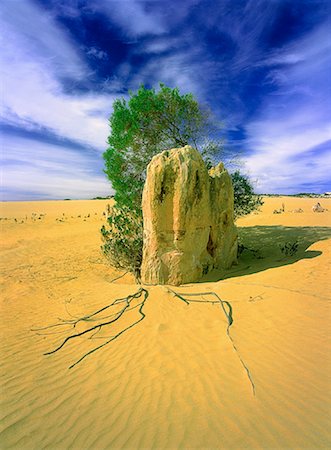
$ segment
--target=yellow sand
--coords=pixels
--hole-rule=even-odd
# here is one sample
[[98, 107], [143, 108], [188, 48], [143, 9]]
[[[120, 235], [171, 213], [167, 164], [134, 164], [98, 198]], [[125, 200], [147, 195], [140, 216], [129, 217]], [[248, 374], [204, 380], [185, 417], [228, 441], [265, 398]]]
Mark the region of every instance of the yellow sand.
[[[2, 243], [1, 269], [3, 281], [1, 309], [1, 449], [32, 449], [195, 449], [304, 449], [331, 448], [330, 429], [328, 422], [330, 383], [330, 354], [328, 350], [330, 285], [331, 199], [320, 199], [321, 204], [330, 211], [322, 213], [310, 212], [315, 199], [283, 198], [267, 198], [261, 213], [239, 220], [240, 232], [245, 246], [261, 252], [244, 251], [239, 265], [224, 274], [212, 273], [201, 283], [174, 288], [176, 292], [187, 293], [214, 291], [232, 305], [234, 322], [227, 332], [227, 319], [219, 304], [195, 303], [188, 305], [168, 292], [165, 286], [145, 287], [149, 292], [143, 311], [146, 316], [142, 321], [70, 370], [69, 366], [87, 352], [140, 318], [138, 307], [124, 314], [119, 323], [69, 341], [55, 354], [47, 356], [42, 354], [53, 349], [70, 333], [79, 332], [94, 324], [79, 322], [73, 331], [66, 325], [38, 331], [30, 330], [92, 312], [139, 289], [129, 274], [111, 283], [121, 273], [109, 267], [100, 252], [100, 229], [107, 201], [86, 201], [9, 203], [1, 204]], [[299, 239], [299, 251], [292, 257], [283, 256], [278, 245]], [[285, 213], [276, 216], [272, 211], [281, 207], [285, 203]], [[293, 213], [289, 210], [302, 207], [304, 213]], [[192, 299], [216, 300], [211, 295]], [[114, 312], [107, 310], [99, 318]]]

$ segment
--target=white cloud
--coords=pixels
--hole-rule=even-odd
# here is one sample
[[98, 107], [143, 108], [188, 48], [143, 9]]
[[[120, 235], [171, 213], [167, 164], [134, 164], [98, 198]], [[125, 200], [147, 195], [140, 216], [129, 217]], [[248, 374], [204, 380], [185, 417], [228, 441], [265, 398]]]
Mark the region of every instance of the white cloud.
[[[27, 128], [33, 128], [44, 127], [63, 137], [80, 142], [101, 150], [105, 149], [107, 136], [109, 132], [108, 123], [113, 98], [109, 95], [97, 94], [75, 95], [63, 92], [59, 77], [70, 75], [78, 80], [88, 76], [88, 70], [80, 59], [64, 32], [55, 25], [50, 17], [25, 0], [20, 1], [13, 1], [12, 8], [8, 8], [9, 2], [4, 2], [5, 7], [2, 15], [8, 14], [5, 21], [2, 16], [0, 26], [3, 26], [4, 37], [0, 59], [1, 75], [4, 91], [1, 106], [2, 120], [13, 125], [17, 125]], [[13, 2], [19, 9], [14, 11]]]
[[[81, 53], [100, 60], [107, 56], [98, 47], [76, 46], [66, 29], [61, 27], [47, 11], [31, 0], [4, 0], [1, 4], [0, 28], [3, 34], [0, 64], [4, 93], [1, 103], [3, 120], [7, 123], [27, 129], [45, 128], [60, 136], [80, 143], [89, 148], [104, 150], [109, 132], [108, 121], [114, 96], [104, 94], [128, 88], [136, 89], [142, 81], [156, 86], [160, 80], [171, 86], [178, 86], [182, 92], [192, 92], [202, 101], [218, 88], [220, 93], [214, 107], [227, 116], [227, 127], [234, 129], [246, 118], [246, 110], [242, 100], [239, 83], [236, 90], [233, 80], [239, 80], [244, 71], [259, 67], [269, 72], [268, 82], [275, 88], [272, 94], [266, 96], [257, 114], [246, 126], [247, 137], [246, 144], [250, 153], [247, 164], [253, 177], [260, 178], [260, 191], [288, 191], [295, 183], [298, 187], [302, 181], [319, 184], [325, 182], [331, 170], [326, 156], [312, 155], [315, 147], [330, 139], [330, 80], [331, 64], [329, 27], [325, 23], [303, 39], [265, 56], [261, 43], [265, 30], [272, 26], [279, 4], [271, 1], [261, 8], [261, 2], [250, 0], [233, 15], [232, 2], [224, 2], [215, 9], [216, 15], [208, 14], [197, 23], [203, 29], [218, 29], [233, 46], [233, 55], [226, 61], [211, 58], [205, 43], [189, 26], [168, 39], [165, 32], [181, 18], [187, 17], [190, 6], [200, 2], [189, 0], [178, 5], [179, 15], [170, 7], [167, 13], [155, 3], [132, 0], [91, 0], [86, 7], [90, 13], [98, 12], [108, 16], [110, 24], [119, 26], [125, 34], [137, 44], [135, 48], [153, 57], [146, 64], [134, 68], [128, 58], [104, 81], [104, 92], [75, 95], [68, 89], [64, 92], [61, 81], [70, 79], [74, 86], [92, 75]], [[34, 153], [28, 152], [30, 160], [24, 159], [24, 152], [18, 155], [5, 182], [14, 189], [16, 182], [22, 187], [21, 178], [28, 183], [33, 179], [47, 190], [47, 172], [52, 173], [52, 192], [62, 187], [75, 189], [70, 180], [90, 187], [89, 180], [99, 186], [94, 174], [85, 170], [78, 175], [72, 173], [64, 162], [72, 158], [72, 165], [81, 164], [67, 147], [65, 154], [60, 154], [61, 160], [50, 159], [51, 152], [60, 152], [59, 147], [42, 144], [42, 152], [37, 142], [16, 140], [10, 143], [10, 150], [22, 145], [38, 147], [37, 165], [31, 165]], [[80, 11], [76, 2], [61, 0], [58, 7], [72, 17], [78, 16]], [[141, 41], [145, 47], [139, 46], [139, 38], [144, 37]]]
[[[36, 61], [40, 64], [52, 68], [52, 70], [60, 75], [79, 78], [83, 77], [86, 73], [87, 68], [81, 59], [75, 47], [70, 41], [65, 31], [59, 26], [45, 10], [40, 8], [33, 2], [29, 0], [4, 0], [0, 5], [0, 19], [2, 39], [1, 41], [2, 50], [7, 49], [6, 53], [10, 53], [11, 59], [17, 64], [23, 57], [25, 61]], [[17, 54], [18, 49], [22, 51]]]
[[3, 171], [2, 176], [2, 200], [42, 198], [56, 199], [63, 198], [91, 198], [97, 196], [105, 196], [113, 193], [110, 184], [102, 173], [101, 168], [96, 167], [94, 159], [90, 153], [79, 152], [65, 146], [59, 146], [28, 139], [15, 137], [6, 137], [3, 144], [5, 150], [2, 160]]
[[[182, 93], [188, 92], [193, 93], [199, 98], [202, 90], [201, 75], [202, 68], [207, 65], [206, 70], [208, 72], [209, 62], [202, 61], [194, 57], [194, 51], [186, 52], [184, 50], [172, 53], [166, 56], [161, 56], [155, 55], [155, 57], [147, 62], [131, 79], [131, 87], [134, 89], [146, 80], [151, 85], [157, 87], [160, 81], [171, 87], [178, 87]], [[129, 67], [122, 66], [120, 74], [125, 72]]]
[[153, 13], [148, 11], [146, 7], [146, 3], [138, 0], [97, 0], [94, 4], [95, 8], [107, 15], [126, 32], [129, 36], [136, 37], [146, 34], [162, 34], [165, 30], [161, 15], [154, 11]]
[[68, 92], [64, 93], [60, 81], [63, 76], [78, 82], [89, 77], [89, 70], [71, 42], [68, 36], [46, 11], [39, 8], [33, 2], [26, 0], [14, 0], [1, 3], [0, 27], [3, 35], [0, 62], [1, 77], [3, 86], [3, 94], [0, 106], [2, 119], [4, 123], [26, 130], [40, 130], [47, 135], [47, 130], [63, 139], [78, 142], [82, 147], [80, 151], [75, 151], [65, 145], [59, 146], [9, 135], [2, 136], [2, 162], [3, 166], [2, 185], [5, 199], [29, 198], [37, 196], [44, 198], [88, 198], [99, 195], [109, 195], [111, 187], [102, 173], [102, 162], [100, 153], [107, 147], [106, 140], [109, 133], [108, 118], [110, 114], [113, 98], [109, 95], [91, 93], [77, 96]]
[[[268, 65], [279, 64], [284, 64], [293, 65], [294, 69], [297, 63], [305, 62], [311, 66], [317, 64], [318, 66], [325, 60], [324, 55], [329, 59], [331, 48], [330, 32], [331, 22], [324, 22], [317, 29], [293, 43], [287, 45], [283, 48], [277, 50], [272, 54], [267, 57], [263, 63]], [[302, 65], [300, 66], [302, 70]]]
[[108, 58], [108, 56], [106, 52], [95, 47], [89, 47], [91, 48], [87, 48], [86, 51], [87, 56], [93, 57], [100, 60], [104, 60]]
[[319, 191], [319, 187], [327, 184], [330, 180], [331, 164], [331, 144], [329, 143], [329, 153], [314, 150], [318, 147], [327, 146], [331, 139], [331, 122], [327, 120], [327, 116], [322, 118], [325, 120], [319, 120], [320, 110], [314, 115], [314, 108], [307, 107], [297, 115], [295, 110], [289, 111], [284, 110], [282, 116], [275, 117], [271, 120], [257, 119], [249, 124], [246, 129], [247, 133], [246, 145], [253, 151], [246, 163], [251, 175], [259, 180], [259, 191], [267, 193], [288, 192], [297, 192], [300, 185], [310, 185], [309, 190]]
[[[329, 142], [331, 138], [331, 95], [329, 75], [331, 67], [331, 54], [329, 50], [331, 39], [329, 28], [323, 25], [309, 35], [293, 44], [282, 49], [265, 61], [266, 65], [282, 64], [276, 71], [271, 73], [271, 78], [277, 89], [274, 95], [269, 95], [265, 100], [261, 108], [259, 115], [246, 126], [247, 138], [246, 143], [251, 152], [247, 160], [247, 165], [253, 177], [259, 178], [259, 192], [290, 192], [297, 191], [300, 186], [308, 186], [310, 190], [320, 191], [330, 181], [331, 165], [331, 147]], [[324, 151], [316, 151], [316, 148], [324, 146]]]

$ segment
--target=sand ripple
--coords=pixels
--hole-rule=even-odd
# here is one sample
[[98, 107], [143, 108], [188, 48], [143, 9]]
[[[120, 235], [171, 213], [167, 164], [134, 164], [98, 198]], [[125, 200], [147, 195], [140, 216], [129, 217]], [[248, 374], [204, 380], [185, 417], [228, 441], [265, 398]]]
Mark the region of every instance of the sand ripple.
[[[95, 345], [139, 318], [138, 309], [132, 310], [112, 329], [105, 329], [92, 340], [84, 336], [70, 341], [60, 351], [48, 356], [42, 355], [60, 344], [66, 333], [50, 334], [57, 328], [38, 333], [30, 329], [56, 323], [58, 319], [84, 315], [137, 290], [128, 277], [109, 284], [109, 279], [115, 276], [100, 259], [97, 234], [101, 218], [82, 223], [75, 219], [75, 234], [70, 223], [53, 223], [51, 235], [46, 224], [29, 225], [29, 234], [21, 244], [16, 243], [24, 237], [24, 223], [18, 233], [13, 224], [8, 225], [8, 244], [3, 255], [3, 278], [5, 282], [1, 310], [1, 403], [0, 440], [3, 449], [76, 449], [180, 449], [184, 448], [227, 449], [249, 448], [254, 449], [329, 449], [331, 441], [327, 419], [331, 409], [328, 403], [330, 360], [328, 345], [329, 294], [325, 288], [327, 268], [330, 264], [329, 241], [323, 240], [313, 245], [321, 253], [318, 257], [223, 280], [176, 288], [180, 292], [213, 291], [232, 304], [234, 321], [230, 331], [237, 353], [227, 334], [228, 321], [219, 305], [203, 304], [186, 304], [167, 292], [166, 287], [148, 287], [149, 296], [144, 309], [146, 318], [110, 344], [69, 370], [69, 366]], [[255, 396], [237, 352], [250, 370], [256, 389]], [[312, 286], [312, 278], [318, 281], [318, 286]], [[83, 330], [85, 325], [79, 324], [76, 330]], [[87, 203], [92, 215], [91, 204]]]

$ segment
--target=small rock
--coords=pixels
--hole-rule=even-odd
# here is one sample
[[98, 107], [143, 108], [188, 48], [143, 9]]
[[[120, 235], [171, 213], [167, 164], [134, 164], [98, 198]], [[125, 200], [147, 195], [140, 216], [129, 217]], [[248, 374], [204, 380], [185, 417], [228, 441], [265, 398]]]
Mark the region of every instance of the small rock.
[[324, 209], [318, 201], [312, 208], [312, 211], [315, 212], [323, 212], [325, 211], [325, 207]]

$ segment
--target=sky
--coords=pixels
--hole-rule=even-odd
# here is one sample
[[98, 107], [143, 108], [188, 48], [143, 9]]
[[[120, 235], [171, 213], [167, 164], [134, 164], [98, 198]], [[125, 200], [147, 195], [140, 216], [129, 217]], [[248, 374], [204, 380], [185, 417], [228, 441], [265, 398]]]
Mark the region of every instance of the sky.
[[112, 112], [113, 101], [121, 96], [127, 98], [129, 90], [135, 92], [142, 83], [147, 87], [157, 87], [161, 81], [171, 87], [178, 87], [181, 93], [191, 92], [201, 104], [207, 104], [223, 125], [222, 134], [227, 150], [240, 154], [244, 163], [242, 170], [250, 176], [258, 193], [331, 192], [331, 0], [9, 0], [1, 0], [0, 7], [1, 52], [0, 56], [1, 86], [0, 118], [2, 200], [20, 200], [82, 198], [111, 195], [113, 191], [104, 173], [103, 153], [107, 147], [107, 137], [110, 133], [108, 120]]

